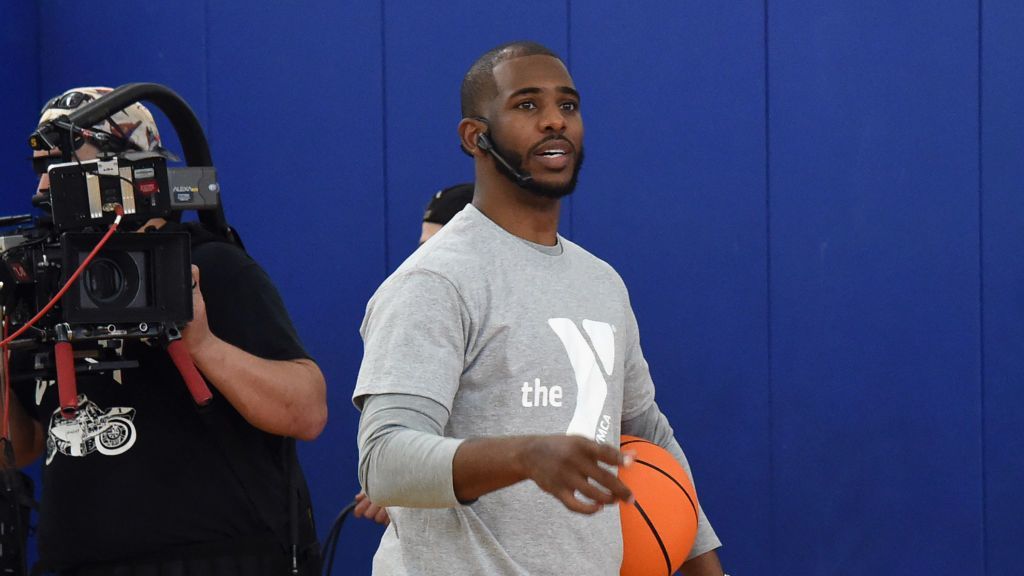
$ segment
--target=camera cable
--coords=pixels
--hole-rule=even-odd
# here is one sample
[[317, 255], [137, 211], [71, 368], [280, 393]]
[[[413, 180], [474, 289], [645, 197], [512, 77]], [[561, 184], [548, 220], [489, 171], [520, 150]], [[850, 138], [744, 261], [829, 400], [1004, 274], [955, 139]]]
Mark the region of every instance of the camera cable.
[[[10, 429], [10, 412], [11, 390], [10, 369], [9, 371], [10, 359], [9, 346], [5, 345], [0, 348], [0, 354], [2, 354], [2, 370], [3, 398], [4, 406], [2, 420], [2, 429], [0, 429], [0, 437], [9, 441], [11, 440]], [[9, 325], [8, 319], [5, 315], [2, 320], [2, 335], [5, 339], [8, 333]]]
[[333, 568], [334, 559], [340, 534], [341, 528], [346, 518], [356, 507], [358, 501], [352, 501], [340, 512], [324, 540], [323, 557], [325, 561], [324, 566], [324, 576], [330, 576], [332, 572]]
[[106, 233], [54, 297], [31, 319], [27, 322], [13, 334], [0, 341], [0, 347], [5, 348], [12, 341], [16, 339], [48, 313], [65, 294], [117, 229], [124, 214], [123, 207], [119, 204], [115, 204], [113, 208], [116, 214], [115, 219]]

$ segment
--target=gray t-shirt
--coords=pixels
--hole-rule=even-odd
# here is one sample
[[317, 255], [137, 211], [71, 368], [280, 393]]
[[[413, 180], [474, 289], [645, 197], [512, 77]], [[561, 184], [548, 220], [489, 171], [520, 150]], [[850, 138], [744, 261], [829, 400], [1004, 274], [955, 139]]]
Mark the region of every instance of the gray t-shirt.
[[[407, 411], [431, 414], [430, 425], [414, 428], [442, 433], [445, 439], [407, 433], [391, 419], [374, 417], [372, 423], [360, 423], [360, 477], [372, 500], [380, 496], [393, 519], [375, 558], [375, 574], [618, 574], [622, 553], [618, 506], [611, 506], [594, 515], [575, 514], [531, 482], [523, 482], [488, 494], [468, 505], [459, 505], [451, 490], [451, 460], [461, 438], [537, 434], [576, 434], [617, 446], [624, 422], [650, 413], [655, 391], [640, 348], [638, 331], [623, 281], [610, 266], [561, 236], [556, 247], [535, 246], [506, 232], [470, 205], [418, 250], [383, 283], [368, 304], [362, 329], [365, 351], [353, 399], [360, 408], [366, 396], [400, 398], [414, 396], [431, 401]], [[720, 545], [703, 513], [695, 552], [701, 553]]]

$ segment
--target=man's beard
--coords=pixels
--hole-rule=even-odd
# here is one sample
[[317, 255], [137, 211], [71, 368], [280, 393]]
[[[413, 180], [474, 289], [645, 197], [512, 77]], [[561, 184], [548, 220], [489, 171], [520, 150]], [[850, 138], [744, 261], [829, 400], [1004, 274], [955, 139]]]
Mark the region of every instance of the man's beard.
[[[576, 152], [576, 159], [571, 178], [568, 182], [562, 185], [554, 185], [544, 184], [535, 180], [523, 183], [512, 171], [501, 162], [495, 161], [494, 163], [498, 171], [511, 181], [520, 187], [540, 197], [552, 199], [559, 199], [569, 195], [573, 192], [577, 184], [578, 177], [584, 158], [582, 145]], [[528, 174], [523, 170], [523, 157], [515, 152], [505, 150], [492, 138], [492, 148], [500, 155], [518, 172], [522, 175]]]

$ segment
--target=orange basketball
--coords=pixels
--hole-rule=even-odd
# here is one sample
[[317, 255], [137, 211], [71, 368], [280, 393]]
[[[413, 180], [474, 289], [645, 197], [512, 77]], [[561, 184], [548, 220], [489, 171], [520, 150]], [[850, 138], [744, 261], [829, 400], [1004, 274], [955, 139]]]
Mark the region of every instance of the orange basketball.
[[634, 494], [634, 505], [619, 502], [623, 540], [623, 561], [620, 572], [621, 576], [671, 576], [682, 564], [688, 556], [696, 537], [698, 501], [692, 482], [685, 470], [671, 454], [659, 446], [637, 437], [622, 436], [620, 448], [635, 450], [637, 454], [634, 464], [619, 469], [619, 476]]

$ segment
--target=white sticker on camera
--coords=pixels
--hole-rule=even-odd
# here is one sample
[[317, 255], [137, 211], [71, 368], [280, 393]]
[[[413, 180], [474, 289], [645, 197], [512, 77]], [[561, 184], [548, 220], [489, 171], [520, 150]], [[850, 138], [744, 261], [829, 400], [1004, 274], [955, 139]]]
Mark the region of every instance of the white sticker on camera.
[[106, 161], [102, 160], [98, 162], [97, 170], [97, 174], [102, 175], [118, 176], [118, 163], [116, 159]]

